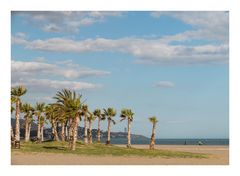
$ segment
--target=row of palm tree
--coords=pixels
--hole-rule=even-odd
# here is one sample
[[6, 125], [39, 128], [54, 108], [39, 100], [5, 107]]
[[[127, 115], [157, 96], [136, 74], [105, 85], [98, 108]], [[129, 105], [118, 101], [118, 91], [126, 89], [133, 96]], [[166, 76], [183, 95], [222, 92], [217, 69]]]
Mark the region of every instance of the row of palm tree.
[[[24, 113], [25, 125], [25, 140], [27, 143], [30, 139], [31, 124], [34, 116], [37, 118], [37, 141], [40, 142], [44, 141], [43, 134], [44, 125], [47, 119], [51, 123], [52, 131], [52, 139], [55, 141], [59, 141], [57, 129], [59, 123], [61, 126], [61, 140], [65, 142], [65, 138], [67, 138], [69, 142], [69, 147], [72, 151], [76, 149], [76, 145], [78, 133], [78, 126], [79, 122], [83, 119], [84, 123], [84, 144], [92, 144], [92, 123], [96, 118], [98, 119], [97, 142], [100, 142], [101, 132], [100, 127], [101, 121], [107, 119], [107, 138], [106, 145], [110, 144], [111, 128], [111, 124], [117, 123], [112, 119], [117, 114], [115, 109], [110, 107], [101, 111], [101, 109], [96, 109], [92, 112], [89, 111], [88, 106], [82, 102], [82, 96], [73, 91], [66, 89], [57, 92], [55, 96], [53, 97], [57, 102], [46, 105], [43, 103], [36, 103], [36, 106], [34, 107], [27, 103], [22, 104], [20, 97], [24, 95], [28, 90], [22, 86], [18, 86], [11, 89], [11, 103], [14, 104], [15, 102], [15, 108], [11, 105], [11, 112], [15, 111], [16, 121], [15, 136], [13, 136], [13, 131], [11, 126], [11, 136], [15, 142], [14, 144], [15, 148], [20, 148], [20, 125], [19, 121], [20, 117], [20, 112]], [[127, 147], [130, 148], [131, 146], [131, 124], [133, 120], [134, 113], [129, 109], [123, 108], [120, 115], [121, 119], [120, 121], [127, 120], [128, 122], [128, 131], [127, 140], [128, 138]], [[152, 117], [148, 119], [153, 123], [153, 127], [151, 139], [150, 144], [150, 149], [154, 149], [155, 139], [155, 131], [157, 122], [156, 117]]]

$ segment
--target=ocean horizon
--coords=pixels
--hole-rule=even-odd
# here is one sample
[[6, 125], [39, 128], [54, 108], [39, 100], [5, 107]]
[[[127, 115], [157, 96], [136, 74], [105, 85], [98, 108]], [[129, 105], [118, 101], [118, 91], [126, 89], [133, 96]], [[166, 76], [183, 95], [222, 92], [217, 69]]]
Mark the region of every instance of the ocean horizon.
[[[200, 142], [203, 145], [229, 145], [229, 139], [212, 139], [214, 138], [209, 139], [205, 138], [196, 138], [192, 139], [188, 138], [190, 139], [156, 139], [155, 142], [156, 145], [199, 145]], [[134, 139], [130, 142], [133, 144], [138, 145], [145, 145], [149, 144], [149, 140], [151, 139], [145, 138], [147, 139], [143, 139], [137, 140], [139, 139]], [[127, 139], [119, 138], [121, 139], [111, 139], [111, 143], [114, 144], [125, 144], [127, 143]], [[103, 142], [105, 141], [103, 140], [102, 140]]]

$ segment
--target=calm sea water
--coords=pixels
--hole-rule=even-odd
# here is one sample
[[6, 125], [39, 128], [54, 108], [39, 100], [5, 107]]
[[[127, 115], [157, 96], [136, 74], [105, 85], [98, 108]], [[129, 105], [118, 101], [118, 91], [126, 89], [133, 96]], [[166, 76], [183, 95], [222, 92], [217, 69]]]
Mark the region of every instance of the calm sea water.
[[[229, 139], [156, 139], [155, 143], [157, 144], [170, 145], [199, 145], [199, 141], [200, 142], [204, 145], [229, 145]], [[131, 141], [132, 144], [149, 144], [149, 140], [151, 139], [136, 139]], [[113, 139], [115, 138], [111, 139], [111, 143], [114, 144], [125, 144], [127, 143], [127, 139], [122, 138], [120, 139]]]

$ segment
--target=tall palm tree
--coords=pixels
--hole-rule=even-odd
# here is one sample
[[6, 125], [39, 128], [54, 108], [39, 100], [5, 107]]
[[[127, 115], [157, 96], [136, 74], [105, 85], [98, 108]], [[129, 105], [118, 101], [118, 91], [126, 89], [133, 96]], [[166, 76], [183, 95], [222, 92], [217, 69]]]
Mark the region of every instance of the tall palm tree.
[[37, 102], [36, 104], [34, 113], [37, 118], [38, 123], [37, 134], [37, 138], [38, 142], [41, 142], [42, 141], [41, 128], [41, 118], [45, 110], [45, 103], [39, 103]]
[[[14, 134], [12, 126], [12, 123], [11, 126], [11, 144], [13, 147], [14, 143]], [[15, 109], [12, 105], [11, 108], [11, 115], [15, 110]]]
[[[71, 99], [72, 93], [71, 91], [67, 89], [62, 89], [64, 90], [60, 91], [57, 92], [55, 97], [52, 97], [57, 100], [57, 103], [53, 104], [58, 108], [57, 112], [58, 116], [62, 119], [64, 119], [68, 122], [69, 126], [68, 131], [66, 131], [67, 136], [68, 136], [69, 143], [70, 149], [72, 144], [71, 140], [73, 140], [72, 127], [73, 129], [72, 123], [73, 119], [71, 114], [69, 113], [70, 111], [68, 103], [69, 99]], [[67, 126], [67, 122], [66, 124]]]
[[114, 125], [115, 123], [116, 122], [112, 119], [116, 114], [116, 110], [113, 108], [109, 108], [107, 109], [103, 109], [104, 111], [105, 116], [107, 117], [108, 123], [108, 134], [106, 143], [107, 145], [110, 144], [110, 135], [111, 125], [111, 121]]
[[70, 131], [71, 136], [70, 137], [69, 146], [71, 150], [75, 150], [76, 148], [76, 144], [78, 133], [77, 135], [78, 126], [80, 118], [81, 99], [81, 95], [76, 94], [76, 92], [65, 89], [63, 89], [62, 92], [57, 92], [55, 99], [57, 99], [57, 103], [55, 105], [59, 108], [59, 112], [69, 119], [71, 119], [71, 123], [70, 127], [71, 133]]
[[52, 139], [55, 141], [59, 141], [57, 130], [57, 126], [58, 116], [56, 110], [57, 112], [57, 107], [53, 106], [55, 105], [49, 104], [51, 105], [46, 106], [45, 111], [46, 118], [48, 119], [51, 124], [52, 128]]
[[75, 150], [76, 148], [76, 143], [78, 135], [78, 128], [80, 117], [81, 102], [80, 97], [81, 99], [81, 95], [76, 95], [76, 94], [73, 90], [72, 95], [72, 96], [68, 104], [70, 109], [71, 109], [70, 113], [73, 118], [73, 126], [72, 130], [73, 138], [71, 146], [71, 150]]
[[156, 117], [154, 116], [152, 117], [150, 117], [149, 120], [153, 125], [152, 129], [152, 133], [150, 141], [150, 149], [154, 149], [155, 141], [155, 136], [156, 124], [158, 121]]
[[14, 100], [16, 104], [16, 119], [15, 140], [15, 148], [20, 148], [20, 107], [21, 101], [20, 97], [24, 95], [27, 91], [27, 89], [23, 86], [19, 86], [11, 88], [11, 96]]
[[28, 142], [30, 138], [31, 125], [32, 121], [32, 115], [34, 110], [32, 106], [30, 104], [26, 103], [25, 103], [21, 106], [21, 110], [24, 114], [25, 124], [25, 142]]
[[127, 137], [128, 141], [127, 147], [130, 148], [131, 148], [131, 122], [133, 121], [133, 117], [134, 113], [130, 110], [132, 109], [122, 109], [121, 112], [120, 117], [122, 118], [121, 121], [122, 121], [126, 119], [128, 120], [128, 133]]
[[95, 114], [90, 113], [88, 117], [87, 118], [89, 124], [88, 135], [88, 143], [91, 144], [92, 144], [92, 123], [96, 118], [97, 117], [93, 115]]
[[83, 106], [82, 104], [81, 111], [82, 109], [82, 114], [84, 117], [84, 144], [87, 144], [88, 143], [87, 132], [88, 131], [87, 126], [87, 118], [89, 113], [88, 106], [89, 105], [84, 104]]
[[96, 116], [98, 119], [98, 123], [97, 138], [97, 142], [101, 143], [100, 142], [100, 138], [101, 134], [100, 135], [101, 131], [100, 128], [100, 124], [101, 120], [105, 120], [106, 119], [104, 113], [103, 115], [100, 109], [95, 109], [93, 113], [95, 117]]

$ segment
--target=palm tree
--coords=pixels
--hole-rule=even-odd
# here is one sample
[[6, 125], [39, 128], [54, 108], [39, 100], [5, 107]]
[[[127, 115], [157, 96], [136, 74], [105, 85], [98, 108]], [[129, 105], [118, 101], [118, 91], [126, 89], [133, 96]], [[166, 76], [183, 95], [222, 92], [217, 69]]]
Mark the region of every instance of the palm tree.
[[121, 112], [120, 117], [122, 118], [121, 121], [122, 121], [126, 119], [128, 120], [128, 133], [127, 137], [128, 141], [127, 147], [130, 148], [131, 148], [131, 122], [133, 121], [133, 117], [134, 113], [130, 110], [132, 109], [122, 109]]
[[34, 111], [35, 116], [37, 116], [38, 125], [37, 132], [37, 138], [38, 142], [41, 142], [42, 141], [41, 128], [41, 119], [43, 112], [44, 114], [45, 108], [45, 103], [38, 103], [37, 101], [35, 108], [35, 113]]
[[[14, 134], [13, 129], [11, 124], [11, 145], [13, 146], [15, 144], [14, 139]], [[12, 114], [14, 110], [15, 112], [15, 109], [12, 105], [11, 108], [11, 114]], [[11, 101], [11, 103], [12, 103], [12, 102]]]
[[92, 144], [92, 123], [96, 118], [97, 117], [93, 115], [95, 114], [90, 113], [90, 114], [87, 118], [88, 122], [89, 122], [88, 137], [88, 143], [91, 144]]
[[102, 109], [104, 110], [104, 114], [105, 114], [108, 120], [108, 134], [106, 143], [107, 145], [110, 144], [110, 135], [111, 121], [114, 125], [115, 123], [116, 122], [112, 119], [116, 114], [116, 110], [113, 108], [109, 108], [107, 109]]
[[57, 130], [57, 126], [58, 116], [56, 110], [57, 112], [57, 107], [53, 106], [55, 105], [49, 104], [51, 105], [46, 106], [45, 111], [46, 118], [50, 121], [52, 128], [52, 137], [54, 138], [51, 138], [55, 141], [59, 141]]
[[11, 96], [14, 100], [14, 101], [16, 104], [16, 119], [15, 140], [15, 148], [20, 148], [20, 106], [21, 102], [20, 97], [24, 95], [27, 91], [27, 89], [23, 86], [19, 86], [11, 88]]
[[81, 103], [80, 98], [81, 100], [81, 95], [77, 95], [75, 91], [71, 91], [66, 89], [63, 89], [62, 92], [57, 92], [55, 99], [57, 99], [57, 103], [55, 104], [58, 108], [60, 115], [61, 113], [63, 117], [68, 117], [68, 119], [71, 119], [70, 132], [69, 131], [70, 137], [69, 146], [71, 150], [75, 150], [76, 148], [76, 143], [78, 134], [77, 133], [79, 120], [80, 118], [80, 113]]
[[26, 103], [25, 103], [21, 106], [21, 110], [25, 115], [24, 114], [25, 122], [25, 142], [28, 142], [30, 137], [31, 126], [32, 120], [32, 115], [34, 110], [32, 106], [30, 104]]
[[55, 97], [52, 97], [57, 100], [57, 103], [53, 104], [58, 108], [57, 112], [58, 116], [62, 119], [65, 119], [66, 121], [66, 126], [68, 121], [69, 125], [68, 131], [66, 131], [67, 136], [68, 136], [69, 143], [70, 149], [72, 144], [71, 140], [73, 140], [72, 127], [73, 129], [72, 123], [73, 119], [71, 114], [69, 114], [70, 110], [68, 106], [69, 106], [68, 103], [69, 99], [71, 99], [72, 94], [70, 90], [66, 89], [61, 90], [63, 91], [58, 91]]
[[87, 132], [88, 131], [87, 126], [87, 119], [89, 111], [88, 109], [88, 105], [82, 105], [81, 111], [82, 109], [82, 114], [84, 117], [84, 144], [87, 144], [88, 143]]
[[73, 126], [72, 131], [73, 137], [71, 150], [75, 150], [76, 148], [76, 144], [78, 133], [78, 126], [80, 118], [80, 112], [81, 104], [81, 100], [80, 102], [81, 95], [76, 95], [76, 93], [74, 92], [72, 92], [72, 95], [70, 100], [69, 101], [68, 105], [71, 110], [70, 113], [72, 117], [73, 115]]
[[154, 116], [152, 117], [150, 117], [149, 120], [153, 125], [151, 138], [150, 141], [150, 149], [154, 149], [155, 141], [155, 136], [156, 124], [158, 121], [156, 117]]
[[100, 128], [100, 124], [101, 120], [105, 120], [105, 118], [104, 114], [102, 114], [100, 109], [95, 109], [93, 113], [95, 117], [96, 116], [98, 119], [98, 123], [97, 138], [97, 142], [101, 143], [100, 142], [100, 138], [101, 134], [100, 135], [101, 131]]

